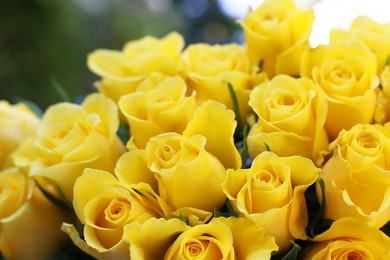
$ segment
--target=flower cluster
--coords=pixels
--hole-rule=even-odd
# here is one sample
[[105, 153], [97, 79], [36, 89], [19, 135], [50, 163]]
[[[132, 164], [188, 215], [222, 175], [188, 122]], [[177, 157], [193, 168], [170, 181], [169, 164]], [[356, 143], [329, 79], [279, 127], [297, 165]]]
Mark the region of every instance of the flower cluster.
[[390, 67], [388, 60], [390, 53], [390, 24], [379, 24], [366, 17], [357, 17], [348, 31], [332, 30], [329, 44], [311, 48], [308, 40], [314, 19], [313, 11], [299, 9], [292, 0], [267, 0], [241, 22], [245, 37], [245, 44], [208, 45], [203, 42], [186, 46], [182, 36], [174, 31], [161, 39], [149, 36], [126, 43], [122, 51], [97, 49], [88, 56], [88, 67], [101, 78], [96, 84], [99, 93], [88, 94], [80, 105], [64, 102], [50, 106], [41, 117], [35, 116], [24, 104], [12, 105], [4, 101], [0, 103], [0, 139], [3, 144], [0, 156], [0, 253], [8, 259], [45, 259], [53, 254], [70, 238], [79, 249], [97, 259], [250, 259], [390, 259], [390, 122]]

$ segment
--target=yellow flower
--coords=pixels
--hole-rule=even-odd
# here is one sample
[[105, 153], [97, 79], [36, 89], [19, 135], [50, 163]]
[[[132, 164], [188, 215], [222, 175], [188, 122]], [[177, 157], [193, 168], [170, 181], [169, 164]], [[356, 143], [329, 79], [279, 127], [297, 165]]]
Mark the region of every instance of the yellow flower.
[[[181, 221], [177, 219], [163, 220], [165, 219], [151, 219], [142, 224], [134, 223], [126, 226], [124, 236], [130, 244], [131, 258], [138, 259], [220, 259], [270, 259], [272, 251], [276, 251], [277, 247], [273, 237], [266, 236], [262, 227], [255, 222], [247, 218], [238, 219], [234, 218], [219, 218], [211, 220], [209, 223], [191, 227], [187, 226]], [[245, 234], [244, 238], [241, 234]]]
[[88, 245], [94, 248], [99, 252], [114, 257], [125, 256], [129, 254], [128, 249], [128, 244], [122, 239], [124, 227], [131, 222], [137, 222], [142, 223], [150, 218], [157, 217], [165, 217], [165, 214], [156, 195], [148, 184], [142, 183], [131, 185], [124, 184], [118, 180], [111, 174], [105, 171], [90, 169], [86, 169], [83, 174], [76, 181], [74, 187], [74, 196], [73, 203], [77, 216], [84, 225], [84, 236]]
[[328, 104], [328, 114], [325, 125], [329, 138], [334, 141], [341, 129], [350, 129], [353, 125], [361, 123], [372, 123], [376, 104], [376, 94], [375, 89], [378, 85], [379, 81], [376, 75], [376, 63], [375, 56], [364, 44], [357, 40], [341, 40], [337, 41], [333, 41], [328, 45], [322, 45], [312, 50], [305, 52], [302, 58], [301, 75], [311, 77], [324, 90]]
[[271, 78], [278, 74], [298, 75], [301, 56], [303, 50], [308, 44], [308, 39], [311, 32], [312, 25], [314, 18], [314, 14], [312, 10], [302, 10], [296, 7], [293, 0], [267, 0], [255, 10], [250, 12], [242, 24], [245, 34], [247, 54], [252, 64], [257, 65], [263, 61], [263, 70], [266, 71]]
[[9, 158], [12, 152], [17, 149], [21, 142], [35, 135], [37, 131], [40, 121], [28, 107], [22, 103], [14, 105], [10, 105], [7, 101], [0, 101], [0, 141], [2, 145], [0, 152], [0, 169], [8, 168]]
[[132, 139], [138, 148], [144, 148], [149, 139], [154, 136], [166, 132], [173, 132], [182, 133], [188, 122], [193, 116], [196, 106], [195, 95], [186, 96], [187, 88], [185, 82], [181, 79], [172, 77], [164, 80], [156, 84], [155, 88], [146, 92], [137, 92], [122, 96], [119, 101], [119, 107], [129, 123]]
[[314, 238], [314, 245], [304, 254], [303, 259], [323, 260], [328, 259], [368, 259], [372, 260], [377, 259], [390, 259], [390, 238], [379, 230], [371, 227], [365, 223], [353, 218], [345, 218], [335, 221], [328, 230]]
[[308, 218], [305, 203], [304, 192], [317, 178], [319, 170], [315, 166], [311, 160], [298, 156], [284, 157], [280, 157], [270, 152], [263, 152], [255, 158], [250, 169], [227, 170], [227, 176], [222, 186], [231, 204], [241, 217], [248, 217], [253, 219], [257, 223], [264, 226], [266, 233], [275, 237], [275, 240], [281, 251], [287, 250], [291, 244], [289, 242], [295, 238], [306, 239], [305, 230]]
[[251, 94], [249, 104], [259, 117], [258, 122], [252, 126], [247, 140], [250, 154], [253, 158], [258, 154], [266, 150], [266, 145], [268, 145], [269, 149], [280, 156], [285, 156], [298, 155], [313, 159], [317, 164], [321, 163], [321, 151], [327, 150], [328, 140], [324, 127], [327, 111], [327, 104], [322, 90], [308, 78], [302, 78], [296, 79], [286, 75], [277, 75], [270, 82], [262, 84], [254, 89]]
[[330, 149], [334, 148], [333, 156], [328, 160], [321, 171], [320, 176], [325, 182], [325, 194], [327, 203], [325, 218], [338, 219], [345, 217], [354, 217], [362, 220], [375, 227], [380, 227], [387, 223], [390, 219], [390, 201], [389, 196], [390, 188], [389, 166], [390, 124], [383, 126], [379, 125], [357, 125], [348, 131], [342, 131], [338, 139], [331, 144]]
[[191, 207], [208, 211], [212, 211], [221, 207], [226, 198], [221, 188], [221, 184], [225, 178], [225, 168], [217, 158], [205, 150], [206, 138], [200, 135], [195, 135], [187, 138], [176, 133], [165, 133], [152, 138], [148, 143], [145, 148], [148, 165], [151, 171], [155, 172], [155, 176], [158, 182], [159, 194], [163, 200], [167, 201], [175, 210], [184, 207]]
[[248, 112], [248, 101], [250, 90], [257, 84], [259, 80], [265, 80], [265, 78], [256, 77], [255, 72], [256, 68], [250, 64], [248, 59], [245, 54], [245, 49], [241, 46], [235, 44], [217, 45], [211, 45], [203, 43], [189, 45], [183, 53], [184, 75], [188, 80], [188, 84], [191, 89], [195, 90], [198, 103], [211, 99], [219, 102], [225, 104], [228, 108], [233, 109], [233, 102], [228, 87], [228, 83], [231, 83], [239, 101], [240, 111], [245, 121], [245, 116]]
[[13, 160], [16, 166], [26, 168], [30, 175], [37, 176], [43, 176], [57, 183], [61, 188], [68, 199], [72, 199], [74, 181], [80, 176], [86, 167], [97, 168], [112, 171], [119, 156], [124, 152], [124, 148], [116, 134], [119, 124], [118, 110], [114, 102], [100, 94], [92, 94], [87, 96], [83, 103], [79, 105], [68, 103], [59, 103], [48, 108], [43, 116], [42, 121], [38, 130], [37, 136], [23, 143], [13, 155]]
[[331, 41], [335, 40], [344, 39], [350, 39], [355, 38], [360, 40], [369, 47], [376, 57], [377, 65], [377, 75], [383, 70], [388, 58], [390, 54], [390, 23], [385, 24], [381, 24], [376, 22], [370, 18], [366, 16], [358, 16], [352, 23], [348, 31], [346, 31], [339, 29], [333, 29], [330, 33], [330, 37]]
[[64, 243], [66, 238], [60, 229], [61, 224], [64, 219], [65, 213], [51, 202], [47, 200], [35, 185], [34, 181], [21, 172], [16, 168], [10, 168], [0, 172], [0, 251], [5, 258], [10, 259], [46, 259], [51, 256]]
[[97, 85], [98, 89], [106, 95], [117, 101], [122, 95], [134, 92], [140, 82], [146, 77], [154, 72], [159, 72], [169, 75], [177, 75], [181, 69], [181, 63], [180, 59], [181, 51], [184, 46], [184, 40], [182, 36], [175, 32], [173, 32], [160, 39], [150, 36], [146, 36], [140, 39], [126, 43], [122, 51], [106, 50], [102, 49], [96, 50], [88, 55], [88, 68], [101, 77], [101, 81]]
[[[234, 120], [234, 113], [221, 104], [214, 101], [205, 101], [196, 111], [193, 118], [189, 123], [182, 135], [174, 132], [165, 133], [152, 137], [146, 145], [145, 149], [132, 150], [122, 156], [118, 161], [115, 171], [116, 175], [124, 182], [129, 184], [143, 182], [148, 183], [173, 209], [172, 216], [181, 211], [189, 212], [188, 217], [195, 214], [196, 222], [206, 220], [210, 211], [221, 207], [226, 198], [221, 188], [221, 184], [225, 178], [227, 168], [237, 169], [241, 167], [241, 157], [234, 144], [233, 135], [236, 124]], [[204, 127], [205, 123], [209, 127]]]

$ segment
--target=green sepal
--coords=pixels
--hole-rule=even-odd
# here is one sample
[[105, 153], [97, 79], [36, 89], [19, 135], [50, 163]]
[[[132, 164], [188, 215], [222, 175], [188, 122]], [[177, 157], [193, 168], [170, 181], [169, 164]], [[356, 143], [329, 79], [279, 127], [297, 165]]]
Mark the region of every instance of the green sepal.
[[224, 218], [232, 217], [236, 217], [236, 219], [239, 215], [233, 208], [230, 204], [229, 200], [227, 199], [224, 204], [222, 208], [219, 210], [214, 209], [213, 215], [215, 216], [213, 217], [226, 217]]
[[273, 260], [296, 260], [300, 258], [300, 254], [302, 250], [302, 248], [297, 244], [293, 241], [291, 241], [292, 245], [291, 249], [285, 254], [283, 255], [276, 255], [271, 258]]

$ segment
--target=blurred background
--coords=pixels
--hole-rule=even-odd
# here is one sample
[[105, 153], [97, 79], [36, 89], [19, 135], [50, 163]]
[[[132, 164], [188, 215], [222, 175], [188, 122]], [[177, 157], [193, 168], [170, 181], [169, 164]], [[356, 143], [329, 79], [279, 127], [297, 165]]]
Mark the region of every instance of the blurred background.
[[194, 42], [224, 43], [233, 41], [242, 42], [243, 38], [239, 26], [235, 21], [239, 16], [243, 17], [247, 12], [250, 6], [245, 6], [232, 16], [223, 9], [219, 1], [194, 0], [70, 0], [66, 1], [54, 0], [18, 0], [16, 1], [1, 1], [0, 16], [0, 99], [5, 99], [13, 103], [21, 98], [31, 101], [44, 108], [53, 103], [61, 101], [61, 97], [56, 91], [56, 86], [61, 85], [73, 100], [77, 101], [78, 96], [89, 92], [94, 91], [93, 82], [98, 79], [87, 69], [86, 62], [87, 54], [98, 48], [121, 49], [126, 41], [140, 38], [148, 34], [159, 38], [174, 30], [184, 35], [187, 44]]
[[[161, 37], [172, 31], [177, 31], [185, 37], [187, 45], [194, 42], [223, 43], [231, 42], [244, 43], [243, 34], [237, 22], [245, 17], [250, 7], [255, 8], [263, 1], [259, 0], [70, 0], [66, 1], [54, 0], [16, 0], [8, 1], [2, 0], [0, 11], [0, 99], [5, 99], [12, 103], [25, 99], [33, 102], [43, 109], [54, 103], [63, 101], [57, 90], [60, 85], [68, 93], [72, 101], [76, 102], [84, 95], [95, 90], [93, 84], [98, 78], [87, 69], [86, 56], [96, 48], [121, 49], [126, 41], [137, 39], [149, 34], [157, 37]], [[314, 5], [317, 17], [314, 26], [312, 44], [326, 43], [327, 33], [331, 27], [347, 27], [350, 21], [359, 12], [366, 12], [370, 9], [362, 5], [370, 3], [372, 16], [380, 17], [381, 10], [389, 10], [389, 4], [385, 7], [387, 0], [368, 1], [362, 0], [295, 0], [303, 7], [310, 7]], [[385, 22], [389, 17], [386, 13], [384, 17], [380, 22]]]

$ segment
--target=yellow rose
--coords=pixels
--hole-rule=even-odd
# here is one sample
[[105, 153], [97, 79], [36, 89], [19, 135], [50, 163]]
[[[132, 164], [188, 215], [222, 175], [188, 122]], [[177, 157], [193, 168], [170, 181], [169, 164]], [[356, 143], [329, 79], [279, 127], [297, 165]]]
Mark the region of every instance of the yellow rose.
[[[172, 132], [165, 133], [152, 137], [146, 145], [145, 149], [132, 150], [121, 157], [118, 161], [115, 171], [116, 175], [128, 184], [143, 182], [147, 183], [174, 209], [173, 216], [178, 212], [191, 212], [187, 215], [195, 213], [195, 217], [203, 220], [207, 219], [208, 213], [203, 211], [198, 216], [199, 210], [208, 211], [220, 208], [227, 197], [222, 192], [221, 184], [225, 177], [227, 168], [237, 169], [241, 167], [241, 157], [234, 144], [233, 135], [236, 124], [234, 120], [234, 113], [221, 104], [214, 101], [205, 101], [196, 111], [193, 118], [189, 123], [182, 135]], [[204, 127], [206, 123], [208, 127]]]
[[290, 240], [299, 239], [306, 239], [305, 229], [308, 219], [305, 201], [304, 192], [317, 178], [320, 169], [315, 167], [311, 160], [298, 156], [284, 157], [280, 157], [270, 152], [263, 152], [255, 158], [250, 169], [227, 170], [227, 176], [222, 186], [231, 204], [241, 217], [246, 217], [251, 218], [260, 225], [264, 226], [266, 233], [275, 237], [275, 240], [281, 251], [287, 250], [291, 245]]
[[121, 97], [118, 104], [122, 112], [126, 118], [129, 124], [132, 137], [132, 142], [133, 140], [138, 148], [143, 148], [151, 137], [166, 132], [175, 132], [182, 133], [190, 119], [192, 118], [196, 107], [195, 95], [186, 96], [187, 88], [185, 83], [181, 78], [166, 78], [153, 89], [146, 92], [136, 92]]
[[296, 79], [286, 75], [277, 75], [269, 82], [260, 85], [253, 90], [250, 97], [249, 104], [259, 117], [258, 122], [251, 129], [247, 139], [250, 156], [254, 157], [258, 154], [266, 150], [266, 144], [271, 151], [281, 156], [285, 156], [298, 155], [313, 159], [317, 164], [321, 163], [321, 151], [327, 150], [328, 140], [324, 127], [327, 111], [327, 104], [322, 90], [308, 78], [300, 78]]
[[379, 230], [371, 227], [365, 223], [353, 218], [345, 218], [335, 221], [328, 230], [314, 238], [314, 245], [304, 254], [303, 259], [323, 260], [328, 259], [368, 259], [372, 260], [377, 259], [390, 259], [390, 238]]
[[184, 72], [185, 76], [188, 80], [188, 84], [191, 89], [195, 90], [198, 103], [201, 103], [210, 99], [217, 101], [226, 105], [228, 108], [233, 109], [233, 101], [227, 85], [229, 82], [235, 91], [240, 107], [240, 111], [243, 116], [243, 120], [245, 120], [245, 116], [248, 112], [248, 100], [251, 89], [262, 80], [266, 80], [266, 77], [261, 78], [255, 73], [257, 68], [251, 65], [245, 54], [245, 48], [236, 44], [212, 45], [201, 43], [190, 45], [185, 49], [182, 56], [184, 67]]
[[250, 12], [243, 22], [242, 26], [244, 30], [246, 42], [246, 51], [251, 63], [256, 66], [263, 61], [263, 70], [267, 72], [271, 78], [278, 74], [298, 75], [301, 56], [303, 50], [308, 44], [308, 39], [311, 32], [314, 15], [313, 10], [303, 10], [296, 7], [293, 0], [266, 0], [255, 10]]
[[10, 168], [0, 172], [0, 252], [7, 259], [49, 259], [60, 246], [64, 244], [66, 238], [60, 229], [65, 213], [46, 199], [36, 186], [33, 180], [22, 173], [16, 168]]
[[126, 43], [122, 51], [106, 50], [102, 49], [96, 50], [89, 55], [87, 63], [90, 70], [101, 77], [102, 81], [97, 84], [98, 89], [106, 95], [117, 101], [122, 95], [134, 92], [140, 82], [146, 77], [154, 72], [159, 72], [169, 75], [177, 75], [181, 69], [181, 63], [180, 59], [181, 51], [184, 46], [184, 40], [182, 36], [176, 32], [173, 32], [161, 39], [150, 36], [146, 36], [140, 39]]
[[29, 174], [36, 177], [42, 176], [56, 182], [61, 188], [68, 199], [72, 199], [74, 181], [82, 174], [83, 170], [87, 167], [95, 168], [113, 171], [116, 162], [120, 155], [124, 152], [124, 148], [116, 134], [119, 124], [118, 110], [114, 102], [101, 94], [92, 94], [87, 96], [83, 103], [79, 105], [68, 103], [59, 103], [48, 108], [43, 116], [41, 124], [38, 130], [37, 136], [21, 144], [12, 157], [16, 166], [26, 168]]
[[364, 42], [371, 50], [375, 54], [377, 63], [377, 74], [379, 74], [383, 69], [388, 58], [390, 54], [390, 23], [385, 24], [381, 24], [376, 22], [370, 18], [366, 16], [358, 16], [352, 23], [348, 31], [340, 30], [342, 29], [333, 29], [330, 33], [330, 37], [331, 41], [341, 39], [348, 39], [355, 38], [360, 40]]
[[221, 208], [226, 198], [221, 188], [221, 184], [225, 178], [225, 168], [216, 157], [205, 150], [206, 138], [200, 135], [196, 135], [189, 137], [185, 137], [175, 133], [167, 133], [153, 137], [147, 144], [145, 149], [148, 166], [151, 171], [155, 172], [155, 176], [158, 182], [159, 194], [163, 200], [168, 202], [175, 210], [184, 207], [191, 207], [203, 210], [210, 211]]
[[156, 195], [149, 185], [142, 183], [134, 185], [127, 185], [121, 182], [108, 172], [92, 169], [86, 169], [83, 174], [76, 181], [74, 187], [74, 196], [73, 203], [75, 211], [80, 220], [84, 225], [84, 236], [87, 244], [102, 254], [106, 256], [117, 258], [123, 257], [128, 259], [129, 252], [128, 249], [129, 245], [123, 240], [123, 231], [125, 226], [132, 222], [137, 222], [142, 223], [150, 218], [157, 217], [165, 217], [165, 214]]
[[305, 52], [302, 58], [301, 74], [308, 77], [312, 77], [314, 81], [320, 85], [326, 94], [326, 98], [328, 103], [328, 114], [325, 125], [329, 138], [334, 141], [341, 129], [350, 129], [353, 125], [361, 123], [371, 123], [373, 120], [376, 102], [376, 94], [375, 89], [378, 85], [379, 81], [376, 75], [376, 63], [375, 56], [364, 44], [357, 40], [332, 41], [329, 45], [322, 45], [312, 50]]
[[212, 219], [209, 223], [190, 227], [185, 225], [185, 223], [177, 219], [163, 220], [165, 219], [151, 219], [142, 224], [134, 223], [126, 226], [124, 236], [130, 244], [131, 259], [164, 259], [168, 260], [175, 259], [270, 259], [272, 250], [276, 252], [277, 248], [273, 237], [264, 235], [264, 229], [255, 222], [246, 218], [240, 219], [232, 218], [226, 219], [224, 218]]
[[27, 106], [22, 103], [14, 105], [10, 105], [7, 101], [0, 101], [0, 140], [2, 147], [0, 150], [0, 169], [6, 168], [8, 163], [9, 157], [12, 152], [17, 149], [17, 148], [21, 142], [35, 135], [37, 131], [39, 124], [39, 119]]
[[325, 218], [338, 219], [345, 217], [354, 217], [362, 220], [375, 227], [381, 227], [390, 220], [390, 199], [388, 195], [390, 191], [389, 158], [390, 138], [390, 123], [384, 126], [378, 125], [356, 125], [348, 131], [343, 130], [340, 135], [329, 147], [334, 149], [333, 155], [324, 166], [320, 174], [320, 178], [324, 179], [325, 187], [326, 205]]

